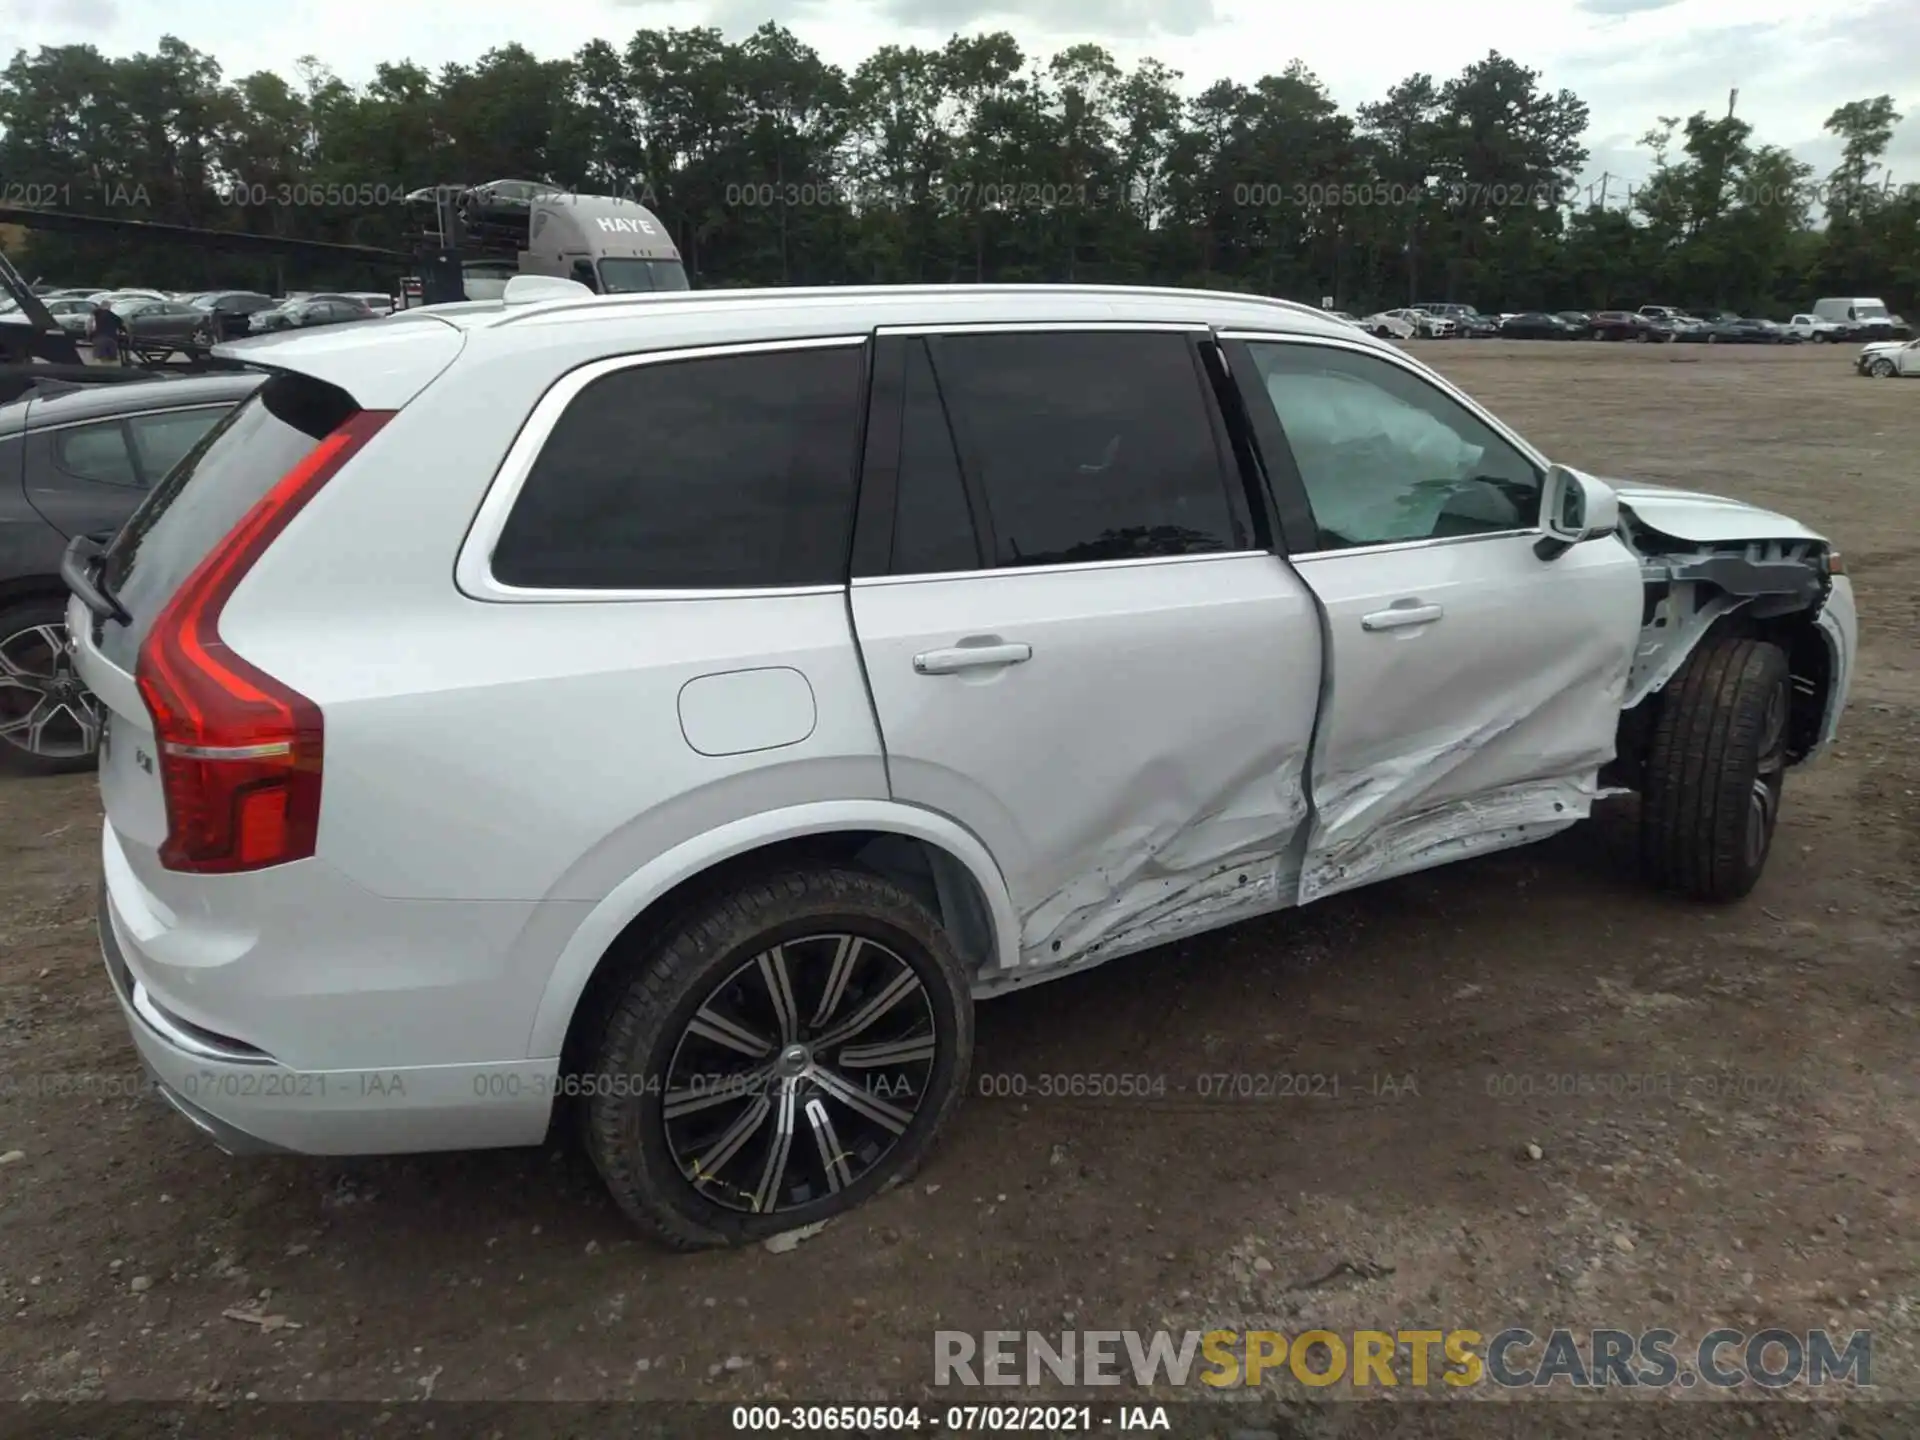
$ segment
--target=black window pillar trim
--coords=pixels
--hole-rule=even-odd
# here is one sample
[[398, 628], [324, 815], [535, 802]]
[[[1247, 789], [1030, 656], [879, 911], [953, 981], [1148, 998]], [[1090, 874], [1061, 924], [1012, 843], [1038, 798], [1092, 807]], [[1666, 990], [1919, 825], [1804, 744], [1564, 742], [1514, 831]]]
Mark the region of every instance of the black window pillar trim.
[[1246, 425], [1285, 551], [1297, 554], [1311, 553], [1322, 548], [1306, 490], [1274, 407], [1260, 380], [1260, 372], [1246, 341], [1221, 337], [1218, 342], [1240, 402], [1240, 420]]
[[890, 572], [903, 424], [906, 337], [881, 335], [872, 338], [867, 348], [868, 373], [849, 571], [851, 579], [885, 576]]

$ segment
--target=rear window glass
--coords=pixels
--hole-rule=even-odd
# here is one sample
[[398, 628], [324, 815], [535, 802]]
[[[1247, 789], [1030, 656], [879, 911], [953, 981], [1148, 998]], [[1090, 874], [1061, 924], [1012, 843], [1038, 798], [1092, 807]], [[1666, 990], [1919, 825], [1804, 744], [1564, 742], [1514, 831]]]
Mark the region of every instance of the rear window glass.
[[493, 552], [493, 575], [504, 585], [540, 589], [739, 588], [844, 583], [848, 564], [864, 361], [861, 347], [844, 346], [686, 359], [624, 368], [587, 384], [561, 416], [530, 471]]
[[133, 618], [131, 625], [107, 624], [101, 630], [100, 647], [106, 659], [130, 672], [150, 624], [185, 579], [261, 498], [324, 438], [358, 409], [345, 391], [302, 375], [275, 376], [204, 435], [150, 492], [109, 546], [101, 576]]

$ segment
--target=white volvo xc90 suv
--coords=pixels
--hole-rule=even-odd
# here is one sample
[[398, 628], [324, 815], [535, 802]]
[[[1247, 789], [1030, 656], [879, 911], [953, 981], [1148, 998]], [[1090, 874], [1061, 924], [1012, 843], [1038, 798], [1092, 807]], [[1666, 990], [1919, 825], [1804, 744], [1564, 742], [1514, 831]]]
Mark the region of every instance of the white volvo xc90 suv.
[[1226, 294], [1095, 287], [922, 287], [574, 297], [534, 279], [494, 300], [225, 347], [272, 376], [173, 470], [109, 546], [76, 540], [64, 564], [78, 669], [108, 710], [100, 941], [136, 1045], [175, 1106], [227, 1147], [360, 1154], [540, 1143], [563, 1100], [624, 1211], [672, 1245], [731, 1244], [820, 1219], [900, 1180], [926, 1153], [966, 1087], [974, 1000], [1255, 915], [1561, 831], [1611, 789], [1636, 789], [1649, 879], [1709, 901], [1744, 895], [1765, 864], [1785, 775], [1833, 737], [1856, 643], [1852, 589], [1830, 544], [1794, 520], [1710, 496], [1613, 484], [1556, 465], [1416, 359], [1302, 306]]

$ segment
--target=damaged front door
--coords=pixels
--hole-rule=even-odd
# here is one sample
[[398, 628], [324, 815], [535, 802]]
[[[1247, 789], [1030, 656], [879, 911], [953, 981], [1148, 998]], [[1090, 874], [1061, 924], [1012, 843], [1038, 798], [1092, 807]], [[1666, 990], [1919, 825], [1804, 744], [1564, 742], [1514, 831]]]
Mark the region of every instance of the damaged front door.
[[1318, 599], [1326, 624], [1329, 676], [1310, 769], [1313, 819], [1298, 891], [1301, 903], [1383, 878], [1542, 837], [1588, 814], [1599, 767], [1612, 757], [1626, 679], [1639, 632], [1643, 596], [1638, 562], [1613, 535], [1579, 544], [1550, 560], [1535, 552], [1544, 467], [1462, 400], [1410, 367], [1355, 344], [1242, 336], [1229, 357], [1256, 372], [1273, 412], [1254, 421], [1283, 510], [1310, 517], [1309, 545], [1294, 544], [1293, 565]]
[[851, 606], [896, 798], [953, 816], [981, 838], [1000, 864], [1022, 923], [1021, 954], [1033, 966], [1106, 958], [1292, 902], [1307, 811], [1302, 782], [1320, 684], [1319, 626], [1311, 595], [1279, 558], [1256, 545], [1247, 498], [1192, 337], [1170, 327], [883, 335], [879, 345]]

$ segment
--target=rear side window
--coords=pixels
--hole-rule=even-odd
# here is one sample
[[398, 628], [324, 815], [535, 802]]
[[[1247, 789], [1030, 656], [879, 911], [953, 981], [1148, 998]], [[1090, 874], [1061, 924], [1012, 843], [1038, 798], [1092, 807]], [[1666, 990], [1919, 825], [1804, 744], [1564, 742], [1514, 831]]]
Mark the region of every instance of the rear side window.
[[204, 434], [150, 492], [107, 549], [102, 576], [134, 620], [130, 625], [108, 624], [101, 629], [100, 647], [106, 659], [130, 672], [149, 627], [176, 590], [220, 540], [327, 435], [356, 412], [357, 407], [345, 391], [308, 377], [282, 374], [269, 380]]
[[642, 364], [599, 377], [572, 399], [533, 464], [493, 551], [493, 576], [502, 584], [527, 589], [725, 589], [843, 583], [847, 573], [864, 364], [862, 346], [773, 351]]
[[72, 426], [52, 432], [54, 463], [65, 474], [79, 479], [132, 487], [140, 484], [122, 423], [118, 419], [93, 424]]
[[224, 413], [222, 409], [202, 408], [168, 413], [131, 417], [129, 424], [142, 476], [149, 483], [161, 478], [190, 451]]
[[1242, 498], [1238, 504], [1190, 340], [1173, 332], [1090, 332], [941, 335], [929, 341], [939, 388], [985, 513], [980, 517], [995, 567], [1019, 567], [1240, 550], [1250, 543]]

